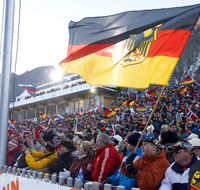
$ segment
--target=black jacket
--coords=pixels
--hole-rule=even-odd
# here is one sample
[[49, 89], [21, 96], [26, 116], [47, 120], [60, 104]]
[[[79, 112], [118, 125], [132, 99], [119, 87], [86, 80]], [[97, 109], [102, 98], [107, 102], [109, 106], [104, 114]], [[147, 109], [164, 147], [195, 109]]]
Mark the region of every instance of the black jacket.
[[69, 169], [74, 158], [71, 152], [71, 151], [68, 152], [64, 154], [59, 156], [61, 157], [58, 158], [58, 159], [56, 164], [50, 166], [49, 169], [52, 173], [56, 172], [59, 173], [60, 171], [64, 171], [63, 169], [65, 168], [66, 170], [70, 170]]

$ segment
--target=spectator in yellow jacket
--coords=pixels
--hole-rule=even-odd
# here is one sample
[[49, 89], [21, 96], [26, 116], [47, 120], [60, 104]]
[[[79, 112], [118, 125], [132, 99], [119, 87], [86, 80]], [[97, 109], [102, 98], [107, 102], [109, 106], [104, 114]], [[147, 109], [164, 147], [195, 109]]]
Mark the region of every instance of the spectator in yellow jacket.
[[[29, 149], [28, 149], [25, 151], [26, 157], [25, 157], [27, 164], [30, 168], [32, 170], [39, 172], [47, 173], [51, 173], [47, 166], [47, 163], [53, 161], [55, 164], [58, 158], [58, 155], [56, 151], [55, 150], [55, 146], [53, 142], [52, 141], [48, 141], [44, 144], [43, 149], [43, 151], [41, 152], [32, 151]], [[35, 160], [34, 157], [39, 158], [41, 159], [39, 160]]]

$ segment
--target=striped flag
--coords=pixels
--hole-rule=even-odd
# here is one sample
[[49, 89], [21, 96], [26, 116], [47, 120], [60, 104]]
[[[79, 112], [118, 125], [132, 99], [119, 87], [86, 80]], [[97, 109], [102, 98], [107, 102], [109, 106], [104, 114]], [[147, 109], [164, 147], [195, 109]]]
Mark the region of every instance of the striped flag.
[[189, 75], [186, 79], [182, 80], [178, 83], [179, 85], [182, 84], [187, 84], [195, 82], [193, 81], [195, 80], [191, 77]]
[[12, 135], [15, 128], [13, 124], [8, 120], [8, 132], [9, 136]]
[[40, 131], [42, 130], [42, 126], [40, 125], [38, 125], [35, 131], [35, 139], [38, 140], [39, 138]]
[[104, 113], [109, 117], [113, 116], [113, 115], [117, 113], [112, 110], [107, 109]]
[[178, 92], [178, 93], [183, 94], [185, 91], [186, 93], [186, 91], [188, 87], [185, 87], [181, 88]]
[[159, 95], [158, 92], [158, 90], [156, 88], [155, 86], [155, 88], [148, 91], [147, 90], [147, 94], [151, 95], [149, 96], [154, 96]]
[[17, 85], [27, 89], [29, 91], [38, 91], [31, 85], [27, 85], [19, 84]]
[[112, 127], [110, 137], [112, 138], [115, 134], [114, 122], [113, 124], [112, 122]]
[[88, 84], [98, 86], [116, 86], [128, 88], [148, 88], [149, 84], [167, 85], [173, 71], [192, 32], [199, 17], [200, 4], [181, 7], [150, 10], [133, 11], [129, 11], [107, 16], [97, 17], [86, 17], [77, 22], [70, 21], [69, 26], [69, 33], [70, 33], [67, 57], [60, 62], [61, 69], [67, 73], [76, 73], [83, 77]]

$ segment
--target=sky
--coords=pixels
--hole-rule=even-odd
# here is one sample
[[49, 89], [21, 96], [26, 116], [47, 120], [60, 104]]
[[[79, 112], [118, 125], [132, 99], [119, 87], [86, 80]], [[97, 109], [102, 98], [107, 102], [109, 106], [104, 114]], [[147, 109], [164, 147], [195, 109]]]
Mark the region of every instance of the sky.
[[[93, 0], [25, 0], [21, 0], [20, 22], [19, 37], [19, 43], [17, 44], [17, 27], [19, 20], [19, 4], [20, 0], [15, 0], [15, 19], [13, 43], [12, 73], [14, 70], [14, 64], [17, 63], [16, 70], [16, 74], [20, 75], [25, 72], [41, 66], [48, 66], [52, 65], [57, 68], [61, 67], [57, 64], [66, 57], [69, 37], [68, 26], [70, 20], [74, 21], [78, 21], [85, 17], [104, 16], [110, 15], [132, 10], [138, 10], [151, 9], [177, 7], [191, 5], [200, 3], [199, 0], [170, 0], [166, 1], [160, 0], [104, 0], [99, 1]], [[2, 18], [3, 2], [6, 0], [0, 0], [0, 14], [1, 29], [2, 27]], [[17, 61], [15, 60], [17, 46], [18, 44], [18, 52]], [[0, 31], [2, 37], [2, 28]]]

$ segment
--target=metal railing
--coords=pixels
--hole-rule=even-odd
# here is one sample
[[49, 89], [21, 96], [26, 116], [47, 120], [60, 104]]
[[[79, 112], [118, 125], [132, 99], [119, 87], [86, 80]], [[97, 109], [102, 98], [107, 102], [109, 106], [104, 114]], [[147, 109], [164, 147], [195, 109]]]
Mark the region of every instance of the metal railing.
[[[34, 171], [23, 169], [18, 168], [9, 166], [10, 167], [6, 166], [0, 165], [0, 172], [17, 176], [20, 176], [24, 178], [27, 178], [35, 180], [42, 181], [54, 184], [61, 185], [59, 186], [73, 187], [77, 189], [81, 189], [81, 179], [77, 179], [76, 178], [75, 183], [73, 178], [69, 177], [65, 180], [63, 176], [59, 176], [55, 173], [51, 174]], [[100, 190], [101, 183], [95, 182], [88, 182], [84, 183], [84, 190]], [[114, 186], [110, 184], [105, 184], [104, 186], [104, 190], [125, 190], [125, 187], [123, 186]], [[130, 190], [140, 190], [137, 188], [133, 188]]]

